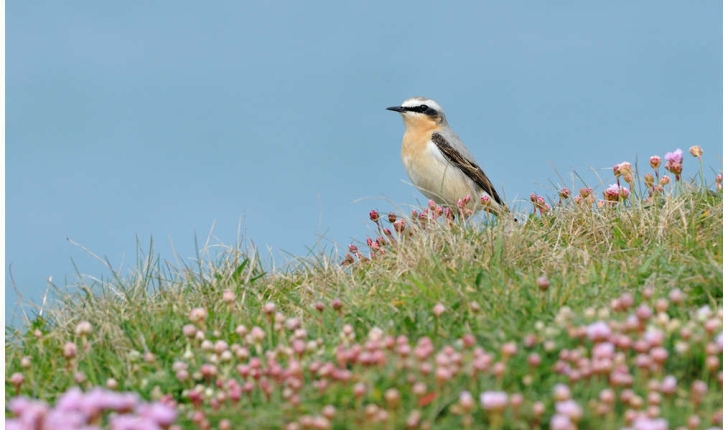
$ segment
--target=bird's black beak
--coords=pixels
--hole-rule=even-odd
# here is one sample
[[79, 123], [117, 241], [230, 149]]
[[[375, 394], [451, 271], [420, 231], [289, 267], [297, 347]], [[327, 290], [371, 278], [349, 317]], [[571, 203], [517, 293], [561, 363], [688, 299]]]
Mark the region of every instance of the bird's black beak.
[[406, 110], [406, 109], [400, 106], [392, 106], [394, 107], [389, 107], [385, 109], [388, 110], [397, 112], [401, 112], [400, 113]]

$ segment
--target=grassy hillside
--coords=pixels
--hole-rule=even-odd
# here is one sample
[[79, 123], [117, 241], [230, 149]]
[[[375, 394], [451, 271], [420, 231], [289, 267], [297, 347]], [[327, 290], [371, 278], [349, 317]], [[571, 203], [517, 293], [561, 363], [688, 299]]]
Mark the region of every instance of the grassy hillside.
[[[196, 264], [174, 266], [142, 254], [135, 273], [84, 286], [29, 323], [27, 331], [6, 333], [6, 402], [17, 394], [46, 402], [13, 399], [8, 416], [47, 416], [61, 409], [79, 411], [82, 419], [105, 427], [125, 416], [142, 428], [341, 429], [568, 428], [703, 428], [720, 425], [722, 414], [722, 296], [723, 232], [722, 191], [697, 179], [697, 185], [669, 174], [670, 184], [636, 184], [637, 171], [614, 168], [622, 187], [630, 184], [631, 194], [613, 187], [597, 197], [587, 189], [558, 196], [549, 203], [533, 195], [533, 213], [520, 223], [473, 218], [467, 222], [449, 219], [435, 206], [402, 216], [371, 213], [373, 240], [352, 248], [347, 257], [325, 255], [302, 259], [288, 271], [263, 272], [255, 249], [204, 247]], [[114, 393], [139, 393], [123, 399]]]

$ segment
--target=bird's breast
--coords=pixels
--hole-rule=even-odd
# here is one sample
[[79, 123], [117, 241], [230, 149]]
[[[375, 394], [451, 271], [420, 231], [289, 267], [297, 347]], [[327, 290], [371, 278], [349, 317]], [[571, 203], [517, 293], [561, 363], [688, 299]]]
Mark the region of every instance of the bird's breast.
[[469, 180], [458, 168], [447, 161], [436, 145], [431, 142], [431, 132], [429, 136], [423, 136], [410, 140], [406, 134], [403, 140], [402, 153], [403, 164], [411, 181], [427, 198], [432, 199], [441, 204], [453, 205], [458, 199], [463, 197], [467, 194], [474, 196], [476, 191]]

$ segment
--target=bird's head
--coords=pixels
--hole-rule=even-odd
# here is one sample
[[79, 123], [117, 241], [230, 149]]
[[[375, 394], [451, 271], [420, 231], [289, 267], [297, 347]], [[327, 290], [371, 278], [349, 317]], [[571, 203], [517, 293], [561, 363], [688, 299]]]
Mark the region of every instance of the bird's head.
[[388, 107], [387, 110], [399, 112], [402, 116], [406, 126], [420, 126], [429, 124], [434, 125], [443, 125], [447, 123], [443, 109], [438, 103], [431, 99], [423, 97], [413, 97], [406, 100], [399, 106]]

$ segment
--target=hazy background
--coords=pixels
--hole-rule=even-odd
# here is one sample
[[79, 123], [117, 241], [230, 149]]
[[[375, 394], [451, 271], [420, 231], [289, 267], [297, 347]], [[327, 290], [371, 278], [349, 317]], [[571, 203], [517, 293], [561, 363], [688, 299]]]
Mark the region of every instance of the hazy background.
[[[163, 259], [172, 259], [170, 241], [182, 257], [194, 257], [194, 236], [203, 242], [214, 222], [216, 238], [234, 244], [241, 221], [246, 233], [260, 248], [272, 247], [277, 266], [288, 261], [287, 253], [299, 256], [365, 239], [369, 231], [368, 211], [426, 202], [406, 180], [399, 156], [403, 126], [400, 116], [384, 109], [417, 94], [435, 99], [446, 109], [450, 123], [513, 207], [533, 191], [553, 197], [552, 185], [575, 170], [592, 186], [600, 185], [591, 168], [598, 169], [607, 184], [612, 182], [611, 165], [638, 157], [644, 170], [648, 156], [702, 144], [710, 180], [722, 164], [721, 3], [716, 1], [510, 2], [301, 2], [294, 4], [237, 1], [179, 2], [19, 1], [7, 2], [6, 262], [25, 301], [39, 303], [49, 275], [60, 287], [75, 280], [72, 258], [82, 274], [108, 276], [106, 268], [66, 240], [67, 236], [115, 264], [133, 267], [137, 236], [145, 248], [152, 236]], [[6, 271], [6, 318], [18, 322], [17, 299]], [[695, 175], [698, 163], [686, 153], [686, 174]]]

